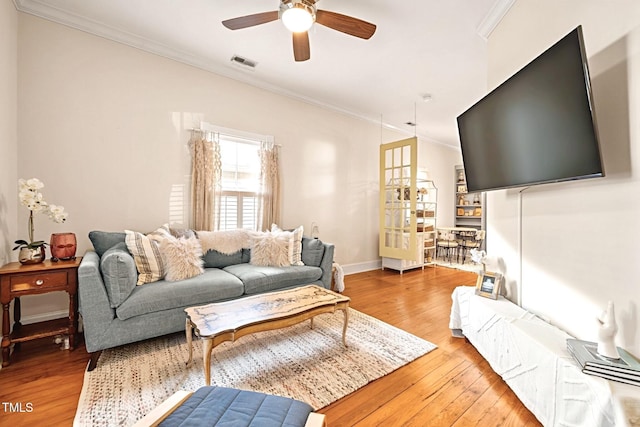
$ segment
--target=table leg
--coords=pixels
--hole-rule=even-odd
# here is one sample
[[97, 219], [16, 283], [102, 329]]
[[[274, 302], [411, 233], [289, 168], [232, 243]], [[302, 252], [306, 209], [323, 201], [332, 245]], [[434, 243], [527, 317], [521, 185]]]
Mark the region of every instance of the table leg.
[[187, 317], [186, 322], [185, 330], [186, 334], [186, 338], [189, 351], [189, 357], [187, 362], [186, 363], [187, 366], [190, 366], [192, 362], [193, 358], [192, 335], [192, 325], [189, 319]]
[[203, 339], [203, 358], [205, 378], [205, 382], [206, 386], [210, 386], [211, 366], [210, 367], [211, 361], [211, 354], [213, 347], [213, 339]]
[[6, 367], [10, 365], [10, 361], [9, 357], [10, 353], [10, 347], [11, 343], [10, 338], [9, 310], [10, 303], [5, 303], [7, 304], [2, 304], [2, 312], [3, 310], [2, 319], [2, 366]]
[[314, 329], [314, 319], [313, 316], [310, 320], [310, 329]]
[[[21, 302], [19, 296], [14, 299], [14, 322], [13, 329], [14, 333], [18, 332], [22, 326], [21, 321]], [[14, 352], [19, 350], [21, 346], [20, 342], [14, 344]]]
[[75, 350], [75, 340], [78, 326], [78, 320], [76, 316], [77, 308], [77, 294], [69, 292], [69, 326], [68, 324], [69, 332], [69, 350]]
[[346, 340], [346, 332], [348, 324], [349, 317], [349, 313], [348, 308], [344, 308], [346, 309], [343, 309], [344, 319], [343, 331], [342, 338], [342, 342], [345, 347], [347, 347]]
[[21, 302], [19, 297], [15, 297], [17, 298], [14, 298], [14, 329], [21, 326]]

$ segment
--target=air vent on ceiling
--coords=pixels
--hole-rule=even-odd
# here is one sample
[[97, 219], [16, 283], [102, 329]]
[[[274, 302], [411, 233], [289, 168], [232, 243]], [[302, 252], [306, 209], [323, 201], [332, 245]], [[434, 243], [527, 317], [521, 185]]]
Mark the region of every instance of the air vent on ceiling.
[[257, 62], [237, 55], [233, 55], [231, 59], [231, 62], [244, 68], [252, 70], [257, 66]]

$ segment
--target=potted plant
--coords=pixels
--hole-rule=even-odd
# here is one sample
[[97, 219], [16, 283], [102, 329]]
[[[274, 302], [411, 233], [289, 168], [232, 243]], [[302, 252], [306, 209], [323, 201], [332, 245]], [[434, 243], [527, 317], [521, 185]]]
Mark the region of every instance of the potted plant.
[[64, 210], [64, 206], [50, 205], [44, 200], [42, 194], [39, 190], [43, 188], [44, 184], [36, 178], [32, 178], [27, 180], [19, 179], [19, 199], [21, 204], [29, 209], [28, 228], [28, 234], [29, 240], [16, 240], [14, 250], [20, 250], [19, 255], [19, 261], [23, 264], [31, 264], [43, 262], [45, 258], [45, 248], [47, 244], [42, 240], [34, 241], [34, 213], [44, 213], [52, 220], [57, 223], [65, 222], [68, 215]]

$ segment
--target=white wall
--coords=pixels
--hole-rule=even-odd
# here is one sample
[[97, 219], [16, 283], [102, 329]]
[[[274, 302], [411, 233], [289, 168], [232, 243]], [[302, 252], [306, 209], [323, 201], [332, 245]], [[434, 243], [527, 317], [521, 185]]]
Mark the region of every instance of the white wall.
[[533, 187], [522, 193], [521, 241], [519, 237], [519, 192], [513, 189], [488, 193], [488, 226], [487, 241], [490, 254], [505, 257], [511, 286], [515, 288], [521, 272], [522, 304], [578, 338], [596, 341], [597, 337], [596, 318], [606, 306], [608, 300], [615, 301], [619, 330], [616, 343], [640, 357], [640, 244], [640, 229], [637, 222], [640, 217], [640, 173], [637, 167], [640, 156], [640, 3], [635, 0], [601, 1], [597, 0], [518, 0], [489, 39], [489, 88], [495, 87], [577, 26], [582, 24], [589, 63], [601, 144], [607, 177], [601, 179]]
[[425, 165], [438, 190], [437, 199], [437, 226], [449, 227], [454, 226], [455, 186], [456, 178], [454, 166], [462, 164], [462, 157], [459, 149], [452, 149], [448, 146], [444, 146], [439, 144], [423, 144], [418, 147], [419, 165]]
[[12, 246], [16, 234], [17, 210], [17, 91], [17, 82], [18, 14], [12, 1], [0, 2], [0, 59], [0, 121], [0, 265], [10, 261]]
[[[378, 145], [408, 137], [373, 123], [269, 92], [195, 68], [25, 14], [19, 14], [19, 41], [18, 176], [26, 178], [36, 176], [45, 183], [44, 196], [48, 202], [63, 205], [70, 215], [66, 224], [55, 224], [44, 217], [36, 218], [36, 237], [47, 240], [51, 233], [69, 231], [77, 234], [80, 254], [90, 247], [87, 232], [97, 229], [115, 231], [127, 228], [143, 231], [153, 230], [169, 220], [169, 204], [172, 193], [182, 188], [188, 191], [189, 157], [186, 145], [189, 135], [187, 131], [201, 120], [221, 126], [256, 133], [274, 135], [276, 142], [282, 145], [284, 228], [303, 224], [309, 232], [312, 222], [318, 223], [321, 239], [336, 244], [336, 260], [353, 271], [378, 265]], [[460, 162], [459, 151], [421, 140], [420, 160], [430, 168], [437, 185], [452, 186], [453, 165]], [[64, 308], [64, 295], [46, 297], [46, 302], [22, 305], [25, 317], [43, 311], [38, 304], [51, 304]], [[453, 200], [443, 198], [442, 215], [453, 217]], [[26, 229], [26, 209], [18, 207], [19, 230]]]

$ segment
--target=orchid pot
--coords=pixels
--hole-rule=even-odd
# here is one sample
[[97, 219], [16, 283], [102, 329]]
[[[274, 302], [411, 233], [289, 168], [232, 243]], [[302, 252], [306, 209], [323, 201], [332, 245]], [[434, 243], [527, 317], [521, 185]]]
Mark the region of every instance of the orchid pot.
[[19, 255], [19, 262], [23, 264], [35, 264], [45, 261], [45, 248], [47, 244], [43, 240], [34, 241], [34, 214], [39, 212], [47, 214], [51, 220], [57, 223], [65, 222], [67, 215], [62, 206], [50, 205], [43, 200], [43, 196], [39, 191], [45, 185], [35, 177], [29, 180], [19, 179], [19, 197], [21, 204], [29, 209], [28, 228], [28, 234], [29, 240], [16, 240], [14, 250], [20, 250]]
[[33, 248], [25, 247], [21, 247], [20, 249], [18, 258], [20, 263], [26, 265], [31, 264], [35, 264], [43, 262], [46, 258], [46, 254], [44, 245], [37, 247]]

